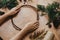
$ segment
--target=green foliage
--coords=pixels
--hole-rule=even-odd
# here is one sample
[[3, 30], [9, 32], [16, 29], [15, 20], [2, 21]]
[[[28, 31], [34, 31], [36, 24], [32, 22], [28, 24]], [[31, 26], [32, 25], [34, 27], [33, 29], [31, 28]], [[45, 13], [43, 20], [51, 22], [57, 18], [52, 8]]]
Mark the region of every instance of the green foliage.
[[50, 19], [52, 20], [56, 19], [56, 14], [58, 14], [57, 8], [58, 10], [59, 7], [59, 3], [55, 2], [53, 3], [48, 5], [46, 8], [47, 11], [45, 12], [47, 12]]
[[[17, 0], [0, 0], [0, 8], [3, 8], [8, 7], [6, 8], [11, 9], [16, 6], [17, 6], [18, 3]], [[1, 12], [0, 10], [0, 15], [3, 15], [4, 13], [5, 12]]]
[[7, 7], [9, 9], [13, 8], [14, 7], [18, 4], [17, 0], [1, 0], [0, 3], [0, 8]]
[[0, 0], [0, 8], [1, 8], [6, 5], [6, 0]]
[[40, 10], [43, 12], [45, 12], [45, 6], [43, 5], [37, 5], [39, 11]]
[[42, 16], [46, 14], [42, 13], [45, 12], [45, 6], [43, 5], [37, 5], [38, 10], [42, 11], [41, 17]]
[[[58, 10], [60, 7], [59, 8], [60, 4], [58, 2], [53, 2], [52, 4], [49, 4], [49, 5], [48, 4], [46, 8], [43, 5], [39, 5], [37, 6], [38, 7], [38, 10], [44, 11], [42, 11], [48, 13], [49, 19], [50, 22], [49, 23], [53, 22], [55, 26], [55, 25], [58, 26], [58, 24], [60, 24], [60, 19], [58, 20], [58, 17], [60, 17], [60, 11], [58, 11]], [[59, 21], [59, 22], [58, 22]]]
[[56, 29], [60, 24], [60, 19], [58, 19], [60, 15], [60, 11], [56, 10], [59, 9], [60, 4], [56, 2], [55, 2], [51, 4], [46, 7], [48, 15], [50, 19], [48, 20], [53, 21], [53, 23]]

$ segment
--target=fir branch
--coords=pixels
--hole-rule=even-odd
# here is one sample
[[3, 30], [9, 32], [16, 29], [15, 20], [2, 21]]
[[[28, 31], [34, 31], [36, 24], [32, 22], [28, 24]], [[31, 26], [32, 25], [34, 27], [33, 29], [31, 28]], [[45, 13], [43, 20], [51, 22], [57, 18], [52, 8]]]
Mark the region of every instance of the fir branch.
[[[49, 20], [50, 22], [49, 22], [49, 25], [52, 21], [55, 27], [58, 27], [59, 24], [60, 24], [60, 19], [58, 20], [58, 18], [60, 17], [60, 11], [57, 10], [60, 8], [60, 3], [57, 2], [53, 2], [52, 4], [47, 5], [46, 9], [44, 5], [38, 5], [37, 7], [38, 7], [38, 10], [42, 11], [42, 12], [45, 12], [48, 13]], [[58, 21], [59, 21], [59, 22]], [[57, 24], [57, 25], [56, 25]]]
[[43, 11], [41, 12], [45, 12], [45, 6], [43, 5], [37, 5], [38, 10]]
[[0, 8], [7, 7], [8, 9], [12, 9], [13, 7], [17, 6], [18, 3], [17, 0], [1, 0], [0, 3]]

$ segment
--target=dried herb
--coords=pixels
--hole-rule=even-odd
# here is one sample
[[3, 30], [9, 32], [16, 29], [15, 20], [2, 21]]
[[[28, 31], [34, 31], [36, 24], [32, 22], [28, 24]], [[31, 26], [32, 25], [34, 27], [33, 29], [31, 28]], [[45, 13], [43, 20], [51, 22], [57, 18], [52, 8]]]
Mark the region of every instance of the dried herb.
[[41, 32], [39, 31], [35, 31], [34, 33], [30, 34], [30, 39], [33, 40], [42, 40], [48, 31], [46, 30], [45, 30]]
[[52, 21], [54, 25], [56, 28], [59, 26], [60, 22], [60, 11], [57, 10], [60, 8], [60, 3], [56, 2], [52, 2], [54, 3], [47, 5], [46, 9], [44, 6], [45, 5], [39, 5], [37, 6], [39, 10], [42, 10], [40, 11], [48, 13], [49, 18], [49, 22], [47, 24], [49, 25]]
[[13, 8], [14, 7], [18, 4], [17, 0], [0, 0], [0, 8], [7, 7], [9, 9]]

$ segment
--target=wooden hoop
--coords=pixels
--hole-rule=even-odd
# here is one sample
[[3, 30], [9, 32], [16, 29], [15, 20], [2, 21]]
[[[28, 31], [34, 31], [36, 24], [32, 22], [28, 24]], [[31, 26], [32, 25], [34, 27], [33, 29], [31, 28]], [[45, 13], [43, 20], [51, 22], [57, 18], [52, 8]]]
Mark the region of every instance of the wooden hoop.
[[[26, 7], [30, 8], [36, 12], [37, 18], [36, 20], [39, 21], [39, 16], [37, 8], [34, 7], [30, 5], [23, 5], [20, 7], [20, 11], [22, 7]], [[19, 31], [22, 29], [20, 28], [14, 23], [13, 19], [12, 18], [11, 20], [12, 24], [15, 29]]]

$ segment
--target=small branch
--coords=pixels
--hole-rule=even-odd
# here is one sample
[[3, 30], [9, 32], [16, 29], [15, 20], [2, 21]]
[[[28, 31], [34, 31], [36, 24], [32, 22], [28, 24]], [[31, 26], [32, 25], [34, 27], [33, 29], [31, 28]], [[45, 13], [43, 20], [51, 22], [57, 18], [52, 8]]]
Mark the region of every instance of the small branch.
[[43, 40], [52, 40], [52, 39], [54, 36], [54, 34], [50, 31], [48, 31]]

